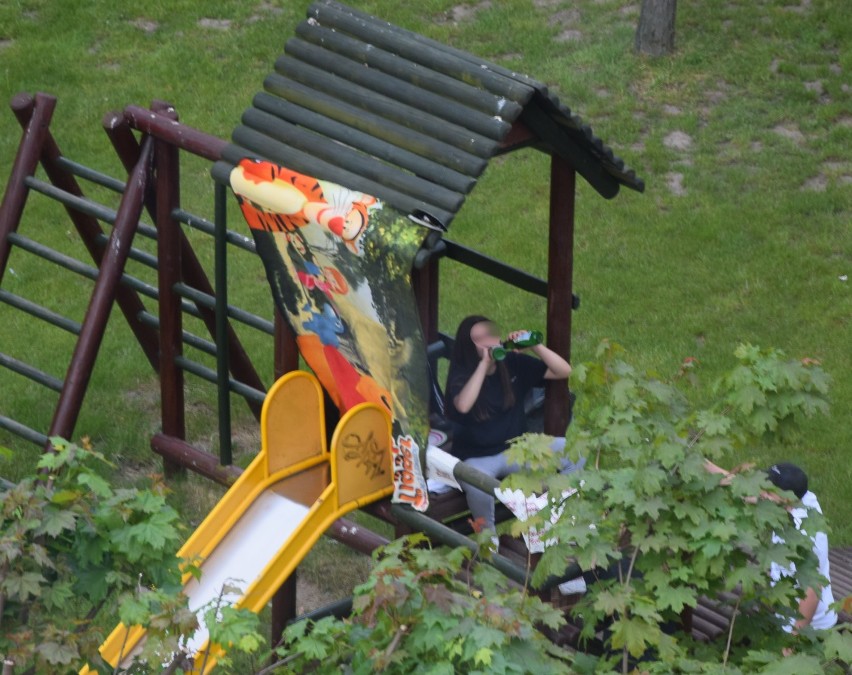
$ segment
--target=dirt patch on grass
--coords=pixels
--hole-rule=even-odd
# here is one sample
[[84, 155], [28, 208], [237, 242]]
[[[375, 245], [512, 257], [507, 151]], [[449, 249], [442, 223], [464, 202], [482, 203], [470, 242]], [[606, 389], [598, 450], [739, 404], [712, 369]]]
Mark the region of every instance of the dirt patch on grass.
[[147, 34], [154, 34], [159, 28], [159, 23], [155, 21], [143, 18], [137, 18], [128, 22], [130, 25], [142, 31]]
[[802, 144], [805, 140], [805, 136], [798, 128], [798, 127], [792, 124], [780, 124], [773, 127], [772, 131], [782, 137], [792, 141], [798, 145]]
[[555, 40], [558, 42], [570, 42], [582, 40], [583, 36], [582, 32], [574, 29], [568, 29], [561, 32], [556, 36]]
[[201, 18], [197, 23], [198, 27], [216, 30], [226, 31], [230, 29], [233, 21], [225, 19]]
[[821, 192], [825, 192], [828, 186], [828, 178], [824, 173], [820, 173], [815, 176], [806, 180], [800, 188], [805, 191]]
[[296, 598], [297, 614], [300, 615], [322, 608], [340, 599], [340, 598], [310, 581], [305, 579], [301, 576], [297, 576], [296, 587]]
[[683, 196], [687, 194], [687, 191], [683, 184], [684, 177], [683, 174], [676, 172], [668, 172], [665, 177], [666, 186], [673, 195], [678, 196]]
[[848, 185], [852, 184], [852, 162], [841, 161], [837, 160], [828, 160], [823, 162], [818, 173], [804, 182], [800, 188], [804, 191], [825, 192], [832, 183], [840, 185]]
[[283, 14], [284, 10], [283, 8], [275, 6], [273, 4], [264, 1], [259, 4], [257, 8], [258, 12], [250, 16], [245, 22], [249, 24], [264, 20], [266, 14], [267, 15], [279, 16]]
[[493, 3], [489, 0], [483, 0], [475, 4], [462, 4], [456, 5], [446, 12], [443, 13], [435, 20], [439, 23], [451, 23], [456, 24], [473, 20], [479, 12], [491, 8]]
[[692, 146], [692, 137], [688, 134], [679, 130], [677, 130], [670, 133], [664, 137], [663, 142], [664, 146], [670, 149], [681, 151], [688, 151]]

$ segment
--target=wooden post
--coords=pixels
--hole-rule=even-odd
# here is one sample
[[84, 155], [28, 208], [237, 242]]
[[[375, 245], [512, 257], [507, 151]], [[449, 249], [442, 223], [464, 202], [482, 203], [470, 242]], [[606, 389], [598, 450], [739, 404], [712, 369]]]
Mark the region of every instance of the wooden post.
[[41, 94], [37, 95], [35, 101], [30, 95], [21, 93], [11, 99], [10, 105], [24, 127], [24, 134], [18, 149], [0, 209], [0, 283], [3, 277], [12, 245], [8, 241], [8, 235], [16, 231], [28, 196], [28, 189], [25, 184], [25, 179], [35, 174], [44, 140], [49, 132], [49, 124], [56, 105], [56, 98]]
[[[159, 298], [161, 415], [163, 434], [185, 440], [185, 406], [184, 373], [175, 361], [182, 353], [182, 317], [181, 298], [174, 292], [174, 287], [181, 279], [181, 248], [180, 225], [171, 215], [180, 202], [179, 181], [179, 152], [177, 147], [166, 141], [156, 140], [156, 214]], [[164, 472], [168, 477], [182, 470], [180, 466], [164, 458]]]
[[[546, 345], [570, 362], [573, 295], [573, 243], [576, 173], [572, 164], [554, 153], [551, 157], [549, 241], [548, 254], [547, 329]], [[570, 411], [569, 392], [564, 381], [549, 381], [546, 385], [546, 393], [544, 413], [544, 432], [556, 436], [563, 436], [567, 427]]]
[[427, 345], [438, 339], [438, 300], [439, 278], [439, 258], [433, 255], [423, 268], [414, 269], [412, 275], [412, 282], [423, 334]]
[[141, 158], [130, 177], [116, 216], [115, 225], [104, 253], [98, 276], [67, 373], [48, 436], [71, 438], [97, 355], [131, 247], [143, 206], [143, 197], [149, 183], [152, 153], [152, 141], [148, 141], [143, 147]]
[[[139, 145], [132, 132], [128, 120], [120, 113], [112, 112], [104, 116], [103, 126], [115, 151], [128, 173], [139, 158]], [[232, 326], [229, 321], [227, 329], [228, 336], [225, 342], [227, 346], [231, 372], [234, 378], [253, 388], [261, 391], [265, 388], [249, 357]], [[195, 253], [185, 233], [180, 229], [182, 276], [188, 285], [207, 295], [214, 295], [214, 290], [201, 263]], [[215, 312], [205, 305], [195, 304], [211, 336], [216, 334]], [[252, 400], [245, 400], [258, 422], [260, 418], [261, 406]], [[146, 206], [152, 217], [156, 219], [156, 207], [153, 193], [146, 201]], [[220, 148], [211, 136], [207, 153], [216, 155]], [[160, 127], [151, 128], [151, 134], [159, 138]], [[177, 139], [162, 138], [171, 142]], [[196, 144], [201, 144], [201, 140], [196, 138]]]

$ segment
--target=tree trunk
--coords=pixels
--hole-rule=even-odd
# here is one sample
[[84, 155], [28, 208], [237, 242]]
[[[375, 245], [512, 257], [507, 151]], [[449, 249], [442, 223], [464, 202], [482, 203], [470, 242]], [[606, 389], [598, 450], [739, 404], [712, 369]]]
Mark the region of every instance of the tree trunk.
[[640, 15], [635, 40], [635, 49], [638, 53], [653, 56], [660, 56], [669, 54], [674, 50], [675, 34], [675, 21], [677, 0], [642, 0]]

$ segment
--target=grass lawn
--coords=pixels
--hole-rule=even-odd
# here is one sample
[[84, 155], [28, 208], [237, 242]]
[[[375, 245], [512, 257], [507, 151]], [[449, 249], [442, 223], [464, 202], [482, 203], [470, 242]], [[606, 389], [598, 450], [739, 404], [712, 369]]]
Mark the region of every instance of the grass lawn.
[[[446, 0], [351, 2], [354, 6], [545, 82], [647, 181], [644, 195], [625, 190], [610, 202], [579, 181], [574, 283], [583, 305], [574, 317], [573, 361], [588, 360], [603, 337], [622, 343], [639, 365], [666, 374], [674, 373], [684, 356], [696, 356], [708, 382], [732, 365], [735, 345], [742, 341], [780, 348], [791, 357], [817, 357], [833, 378], [833, 416], [809, 421], [789, 446], [752, 448], [730, 461], [790, 459], [805, 466], [833, 528], [832, 544], [852, 544], [851, 462], [852, 358], [852, 63], [852, 17], [841, 0], [743, 0], [680, 4], [677, 25], [677, 52], [671, 57], [647, 61], [631, 53], [639, 3], [626, 0], [497, 0], [459, 4]], [[306, 11], [307, 1], [136, 2], [19, 0], [0, 5], [0, 92], [6, 102], [17, 92], [47, 91], [60, 99], [51, 128], [66, 156], [118, 177], [122, 169], [99, 125], [104, 112], [161, 98], [174, 104], [185, 123], [226, 139]], [[529, 149], [492, 162], [451, 228], [450, 237], [535, 273], [544, 275], [547, 212], [548, 158]], [[158, 425], [157, 383], [117, 310], [113, 315], [78, 428], [129, 473], [157, 468], [147, 443]], [[462, 315], [489, 312], [504, 329], [541, 326], [545, 302], [447, 263], [442, 276], [442, 329], [451, 333]], [[91, 284], [52, 270], [14, 251], [2, 287], [82, 320]], [[0, 304], [0, 350], [62, 377], [74, 343]], [[49, 426], [55, 398], [5, 370], [0, 375], [0, 412], [44, 430]], [[33, 195], [20, 232], [69, 252], [80, 247], [62, 210]], [[269, 315], [271, 303], [260, 261], [244, 255], [230, 263], [234, 301]], [[188, 377], [192, 441], [216, 449], [214, 388]], [[181, 179], [184, 205], [212, 219], [212, 185], [205, 162], [186, 161]], [[0, 184], [5, 185], [21, 132], [9, 109], [0, 112]], [[0, 442], [15, 454], [0, 463], [0, 475], [14, 479], [38, 449], [3, 431]], [[237, 461], [245, 462], [256, 449], [253, 419], [236, 403]], [[245, 338], [267, 381], [272, 369], [268, 339], [252, 336]], [[212, 245], [198, 239], [202, 259], [212, 259]], [[232, 226], [241, 227], [232, 203]]]

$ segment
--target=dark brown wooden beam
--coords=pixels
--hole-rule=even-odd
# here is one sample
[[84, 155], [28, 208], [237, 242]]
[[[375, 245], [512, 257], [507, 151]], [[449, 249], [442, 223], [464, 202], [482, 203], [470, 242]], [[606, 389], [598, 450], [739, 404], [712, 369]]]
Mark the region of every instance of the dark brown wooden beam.
[[[181, 265], [180, 225], [172, 215], [180, 204], [179, 169], [179, 148], [168, 141], [156, 140], [156, 214], [160, 336], [160, 375], [162, 431], [164, 435], [181, 439], [185, 438], [185, 392], [183, 371], [177, 363], [177, 358], [183, 354], [181, 297], [174, 290], [176, 284], [182, 281]], [[164, 471], [167, 476], [182, 468], [166, 459], [164, 463]]]
[[19, 93], [11, 99], [10, 106], [23, 127], [23, 136], [19, 145], [0, 208], [0, 283], [3, 277], [11, 249], [11, 244], [8, 240], [8, 235], [17, 230], [29, 192], [24, 180], [35, 173], [43, 146], [49, 132], [49, 126], [56, 103], [56, 97], [38, 94], [36, 99], [26, 93]]
[[132, 173], [118, 209], [114, 227], [99, 267], [99, 273], [64, 382], [63, 389], [56, 407], [48, 436], [71, 438], [106, 327], [130, 250], [142, 210], [144, 194], [149, 184], [153, 151], [153, 141], [147, 141], [143, 146], [140, 160]]
[[167, 115], [137, 106], [129, 106], [124, 109], [124, 115], [132, 127], [169, 143], [179, 148], [213, 161], [220, 160], [223, 150], [229, 142], [177, 122]]
[[512, 126], [507, 135], [501, 140], [499, 154], [503, 154], [532, 146], [538, 143], [541, 143], [541, 139], [537, 136], [521, 121], [517, 120]]
[[[123, 166], [129, 172], [138, 160], [139, 152], [139, 144], [132, 132], [126, 116], [113, 111], [104, 117], [103, 126]], [[229, 352], [230, 371], [235, 379], [255, 389], [262, 391], [266, 389], [252, 362], [229, 321], [227, 345]], [[183, 278], [188, 285], [209, 296], [214, 296], [213, 287], [189, 240], [180, 227], [180, 256]], [[199, 314], [211, 336], [216, 334], [215, 311], [201, 303], [196, 303]], [[259, 421], [262, 406], [252, 399], [245, 399], [255, 418]], [[156, 219], [156, 203], [153, 193], [146, 198], [146, 208], [151, 216]]]
[[[571, 343], [573, 294], [572, 290], [576, 173], [572, 165], [555, 153], [551, 158], [549, 228], [547, 314], [547, 345], [570, 362], [571, 354]], [[544, 432], [556, 436], [564, 436], [567, 427], [570, 411], [569, 391], [564, 381], [547, 381], [544, 414]]]

